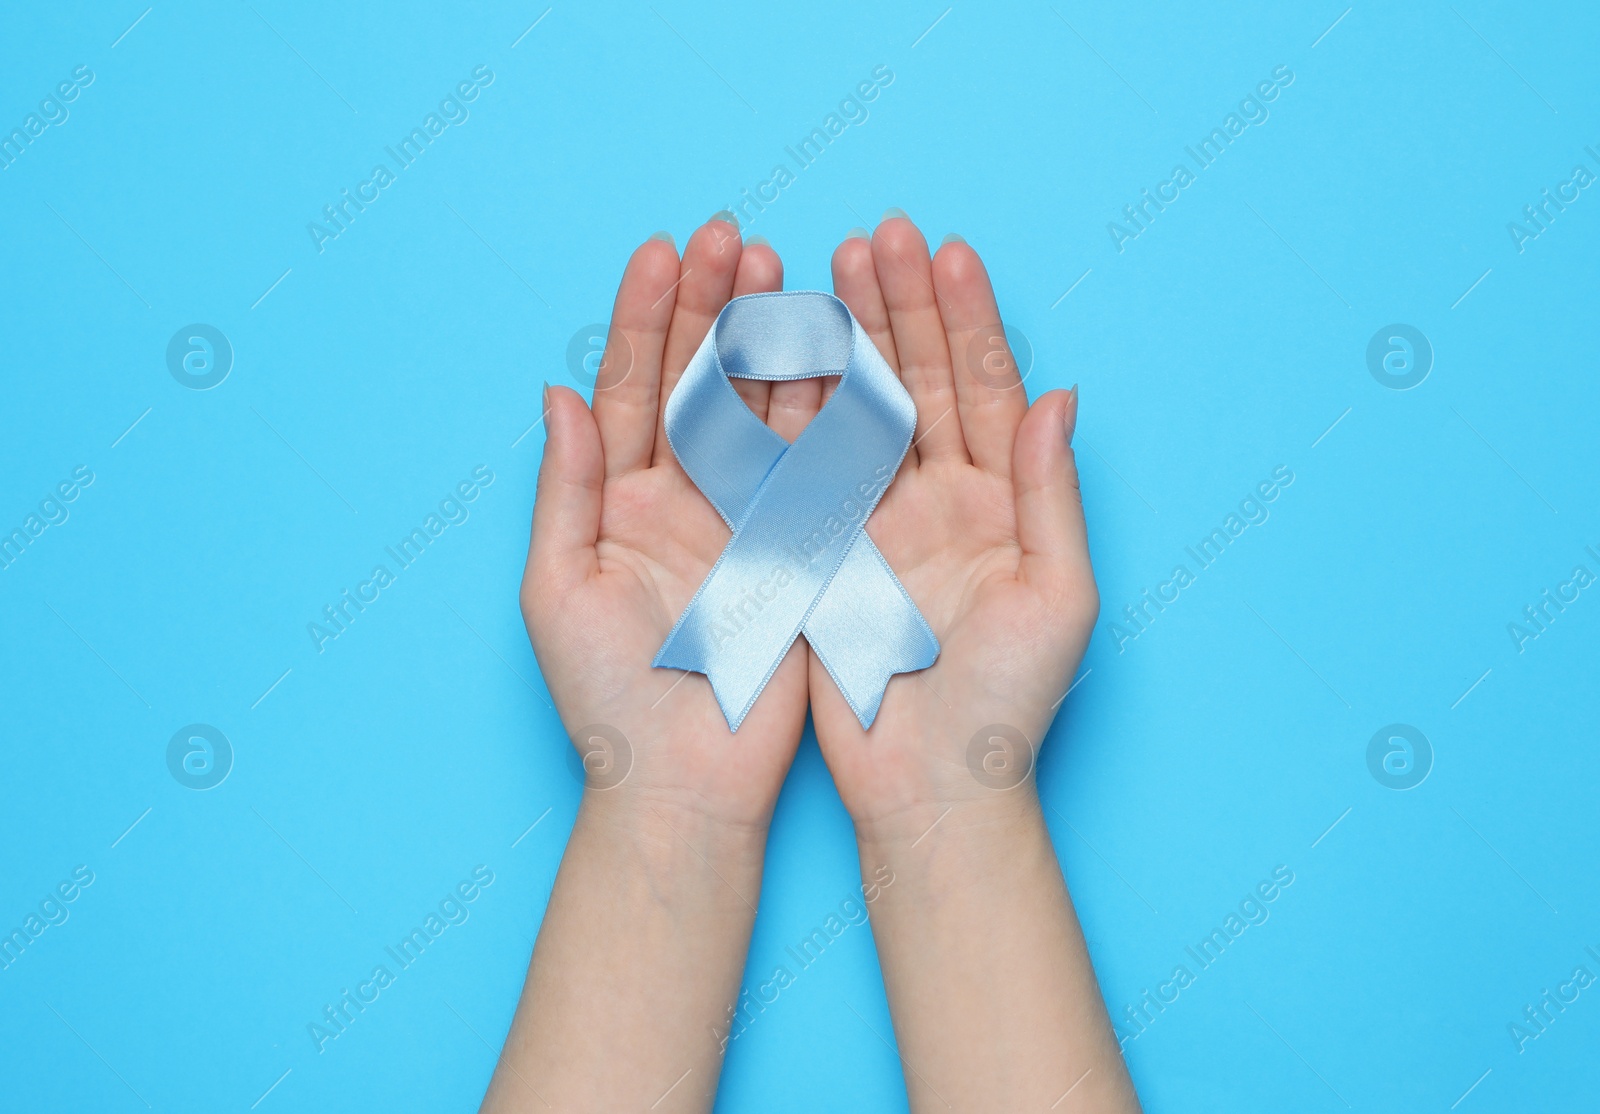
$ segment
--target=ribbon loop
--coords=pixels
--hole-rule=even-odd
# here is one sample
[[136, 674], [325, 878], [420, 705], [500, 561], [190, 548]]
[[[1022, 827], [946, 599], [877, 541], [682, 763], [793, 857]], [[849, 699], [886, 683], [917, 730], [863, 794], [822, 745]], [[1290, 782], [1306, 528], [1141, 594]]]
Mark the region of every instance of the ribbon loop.
[[[732, 529], [733, 536], [659, 651], [653, 665], [704, 673], [732, 730], [737, 729], [797, 636], [804, 635], [864, 727], [871, 727], [891, 675], [928, 668], [939, 655], [938, 641], [863, 527], [906, 456], [916, 421], [915, 407], [903, 386], [842, 302], [828, 293], [806, 291], [749, 295], [734, 299], [723, 309], [668, 400], [664, 423], [670, 445], [690, 478]], [[731, 378], [785, 381], [840, 374], [836, 391], [791, 445], [752, 413], [732, 387]]]

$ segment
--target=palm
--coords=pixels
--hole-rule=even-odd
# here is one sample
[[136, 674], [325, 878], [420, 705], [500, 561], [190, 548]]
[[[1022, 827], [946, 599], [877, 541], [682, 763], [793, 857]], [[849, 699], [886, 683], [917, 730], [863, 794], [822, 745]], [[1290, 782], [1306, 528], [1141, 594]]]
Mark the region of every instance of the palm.
[[1081, 544], [1081, 512], [1076, 505], [1043, 507], [1054, 521], [1041, 523], [1038, 497], [1019, 523], [1018, 486], [1056, 485], [1045, 501], [1061, 505], [1076, 489], [1063, 427], [1045, 428], [1061, 418], [1059, 395], [1029, 412], [1019, 383], [996, 388], [992, 379], [975, 380], [957, 366], [976, 328], [999, 320], [978, 258], [962, 245], [945, 250], [931, 267], [920, 236], [908, 222], [887, 221], [873, 246], [846, 242], [835, 259], [835, 286], [900, 373], [918, 406], [917, 446], [866, 525], [869, 533], [941, 641], [940, 656], [930, 669], [892, 679], [872, 730], [865, 733], [817, 661], [811, 671], [813, 710], [820, 744], [847, 805], [856, 816], [897, 810], [920, 800], [986, 792], [969, 769], [966, 743], [980, 728], [1006, 722], [1037, 746], [1084, 646], [1097, 601], [1086, 553], [1072, 560], [1073, 540], [1058, 536], [1073, 514]]
[[573, 695], [632, 740], [656, 741], [660, 746], [647, 757], [634, 749], [643, 786], [670, 794], [688, 794], [736, 805], [741, 799], [758, 800], [778, 790], [793, 747], [767, 744], [797, 733], [808, 701], [804, 646], [789, 655], [736, 740], [704, 676], [651, 668], [650, 663], [726, 544], [728, 529], [674, 461], [609, 481], [604, 488], [597, 575], [576, 593], [570, 612], [580, 620], [562, 633], [578, 653], [580, 676]]
[[[739, 250], [737, 241], [710, 223], [690, 240], [682, 264], [665, 244], [652, 241], [635, 254], [618, 293], [611, 340], [591, 414], [570, 391], [551, 392], [548, 441], [522, 602], [536, 653], [569, 733], [602, 724], [626, 738], [632, 766], [609, 770], [605, 752], [590, 760], [592, 788], [614, 789], [624, 773], [627, 790], [670, 805], [684, 804], [734, 822], [757, 822], [775, 799], [803, 725], [807, 698], [806, 651], [803, 642], [792, 649], [734, 738], [704, 676], [652, 668], [651, 661], [728, 540], [728, 529], [683, 472], [661, 434], [658, 410], [728, 297], [781, 286], [781, 267], [770, 249]], [[591, 732], [574, 742], [605, 751], [605, 732]], [[607, 383], [607, 365], [625, 370]], [[618, 344], [629, 356], [613, 359]]]

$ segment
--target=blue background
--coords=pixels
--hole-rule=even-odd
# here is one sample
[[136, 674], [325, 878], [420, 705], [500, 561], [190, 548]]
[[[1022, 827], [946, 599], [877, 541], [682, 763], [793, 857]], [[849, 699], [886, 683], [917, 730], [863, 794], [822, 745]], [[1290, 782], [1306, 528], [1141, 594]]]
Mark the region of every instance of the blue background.
[[[1600, 575], [1595, 302], [1600, 192], [1588, 189], [1521, 251], [1506, 225], [1583, 165], [1600, 175], [1596, 15], [1583, 4], [1231, 5], [1224, 11], [1056, 3], [863, 6], [420, 4], [255, 3], [10, 6], [0, 18], [0, 128], [10, 131], [81, 64], [96, 78], [1, 176], [0, 527], [10, 533], [80, 464], [96, 479], [0, 576], [0, 931], [15, 928], [81, 863], [96, 880], [0, 977], [0, 1105], [9, 1110], [473, 1110], [491, 1072], [580, 793], [515, 605], [538, 458], [540, 380], [569, 381], [568, 340], [606, 315], [627, 252], [658, 227], [678, 236], [751, 190], [879, 64], [894, 81], [751, 225], [784, 255], [789, 288], [827, 288], [829, 251], [846, 230], [901, 205], [935, 238], [957, 230], [985, 255], [1008, 323], [1032, 341], [1031, 393], [1081, 383], [1079, 456], [1105, 613], [1040, 763], [1040, 789], [1113, 1016], [1155, 987], [1280, 863], [1295, 882], [1125, 1050], [1148, 1110], [1579, 1110], [1600, 1088], [1600, 985], [1518, 1050], [1507, 1026], [1581, 964], [1600, 976], [1596, 730], [1600, 588], [1591, 587], [1521, 648], [1506, 628], [1581, 565]], [[718, 1105], [725, 1111], [904, 1108], [869, 931], [852, 928], [731, 1046]], [[809, 736], [778, 807], [749, 971], [760, 979], [859, 883], [849, 824]], [[320, 1054], [306, 1028], [480, 863], [496, 877], [457, 925]], [[305, 629], [480, 464], [497, 478], [415, 565], [319, 654]], [[306, 229], [480, 64], [496, 75], [454, 126], [322, 252]], [[1119, 253], [1108, 228], [1280, 65], [1295, 74], [1269, 111]], [[1295, 482], [1134, 640], [1110, 626], [1281, 464]], [[168, 739], [193, 722], [217, 726], [235, 751], [227, 780], [200, 793], [168, 772]], [[226, 334], [235, 360], [219, 387], [188, 390], [168, 372], [168, 339], [195, 321]], [[1394, 391], [1368, 371], [1368, 340], [1396, 321], [1426, 334], [1434, 357], [1420, 386]], [[1368, 770], [1368, 739], [1398, 722], [1431, 741], [1427, 780], [1399, 792]]]

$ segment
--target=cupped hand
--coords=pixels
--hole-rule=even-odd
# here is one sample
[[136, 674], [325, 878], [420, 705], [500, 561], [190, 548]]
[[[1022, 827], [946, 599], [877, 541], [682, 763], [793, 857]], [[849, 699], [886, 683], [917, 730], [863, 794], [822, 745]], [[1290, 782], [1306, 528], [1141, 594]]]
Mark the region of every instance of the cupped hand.
[[846, 806], [859, 824], [892, 823], [897, 816], [925, 825], [928, 805], [951, 806], [1016, 787], [1031, 792], [1034, 757], [1088, 642], [1098, 609], [1071, 438], [1077, 414], [1076, 391], [1051, 390], [1029, 406], [1015, 361], [1005, 345], [993, 289], [976, 251], [952, 238], [931, 259], [925, 239], [908, 218], [886, 218], [871, 238], [846, 239], [832, 258], [835, 288], [908, 389], [918, 409], [912, 451], [865, 527], [942, 643], [938, 661], [926, 671], [893, 677], [873, 727], [864, 732], [819, 660], [810, 667], [812, 712], [820, 745]]
[[[705, 676], [651, 668], [655, 654], [726, 544], [730, 532], [675, 459], [661, 423], [666, 400], [721, 309], [734, 296], [781, 289], [782, 262], [765, 243], [743, 245], [736, 225], [715, 218], [692, 234], [681, 260], [669, 238], [657, 236], [636, 249], [621, 280], [591, 409], [574, 390], [547, 387], [547, 442], [539, 475], [530, 552], [519, 597], [533, 647], [567, 732], [586, 760], [590, 790], [667, 811], [687, 810], [727, 824], [761, 826], [767, 821], [803, 728], [808, 696], [808, 650], [803, 640], [796, 641], [735, 737], [728, 727]], [[740, 380], [734, 384], [756, 413], [791, 440], [817, 406], [818, 383], [771, 384]]]

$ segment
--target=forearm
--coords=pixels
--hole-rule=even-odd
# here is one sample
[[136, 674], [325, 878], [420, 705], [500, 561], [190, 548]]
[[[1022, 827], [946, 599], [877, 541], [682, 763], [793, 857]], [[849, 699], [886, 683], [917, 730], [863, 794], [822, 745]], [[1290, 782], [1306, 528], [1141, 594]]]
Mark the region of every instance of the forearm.
[[863, 874], [887, 863], [895, 879], [874, 904], [872, 921], [913, 1111], [1012, 1111], [1029, 1109], [1067, 1111], [1135, 1111], [1139, 1108], [1115, 1040], [1033, 785], [1029, 782], [1011, 791], [948, 807], [923, 806], [857, 828]]
[[654, 1110], [683, 1112], [710, 1110], [721, 1065], [720, 1029], [737, 991], [758, 900], [765, 831], [726, 827], [699, 814], [590, 791], [580, 811], [537, 940], [521, 1002], [483, 1107], [485, 1112]]

